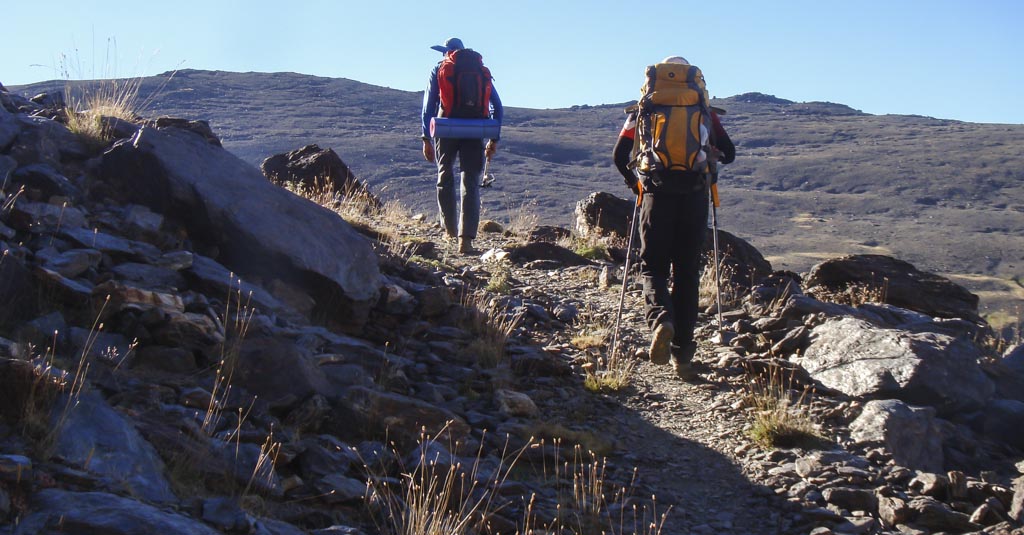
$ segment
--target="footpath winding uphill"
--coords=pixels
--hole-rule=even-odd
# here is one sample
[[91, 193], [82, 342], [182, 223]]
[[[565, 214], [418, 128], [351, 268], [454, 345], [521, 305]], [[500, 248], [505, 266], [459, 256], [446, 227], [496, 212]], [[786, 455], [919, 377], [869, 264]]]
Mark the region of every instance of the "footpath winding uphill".
[[[518, 386], [533, 397], [546, 421], [578, 429], [605, 448], [616, 467], [636, 467], [638, 487], [654, 494], [662, 510], [671, 505], [661, 533], [754, 534], [801, 533], [905, 533], [972, 532], [1009, 533], [1013, 526], [1003, 522], [1020, 513], [1020, 482], [1014, 499], [1011, 480], [1022, 468], [1019, 439], [1005, 427], [1019, 417], [1016, 401], [991, 402], [995, 389], [1008, 394], [1020, 378], [1006, 368], [1021, 350], [1007, 351], [1006, 362], [994, 362], [956, 340], [978, 336], [979, 324], [959, 319], [945, 319], [887, 305], [866, 304], [856, 307], [819, 301], [803, 294], [796, 275], [777, 272], [752, 289], [730, 285], [763, 267], [756, 250], [722, 260], [738, 276], [725, 281], [726, 294], [741, 298], [725, 309], [727, 345], [714, 326], [712, 308], [700, 316], [699, 378], [683, 382], [668, 366], [657, 366], [646, 360], [647, 329], [642, 319], [642, 300], [635, 273], [628, 288], [620, 334], [625, 352], [637, 358], [627, 388], [595, 394], [576, 385], [571, 396], [553, 396], [527, 379]], [[530, 328], [530, 338], [585, 369], [601, 373], [600, 357], [607, 349], [587, 349], [588, 336], [597, 333], [607, 342], [618, 309], [621, 263], [603, 262], [567, 268], [564, 253], [544, 255], [538, 244], [494, 234], [481, 240], [482, 259], [446, 253], [445, 260], [465, 272], [478, 272], [509, 281], [506, 299], [525, 310], [578, 308], [577, 321], [554, 329]], [[854, 284], [861, 273], [884, 274], [894, 288], [889, 298], [923, 309], [938, 307], [952, 316], [976, 318], [969, 304], [951, 312], [965, 292], [953, 284], [888, 257], [852, 257], [823, 263], [809, 275], [821, 295], [844, 298], [825, 289], [843, 277], [825, 275], [859, 266], [846, 280]], [[776, 408], [788, 399], [790, 426], [814, 430], [814, 436], [796, 436], [791, 445], [783, 435], [767, 450], [753, 440], [758, 413]], [[796, 362], [817, 352], [833, 337], [868, 340], [841, 348], [850, 360], [829, 365], [847, 377], [853, 388], [824, 374], [817, 380]], [[582, 234], [595, 233], [586, 214], [593, 213], [593, 197], [578, 204]], [[962, 424], [979, 417], [988, 438]], [[872, 340], [870, 334], [903, 340], [894, 345]], [[989, 407], [971, 418], [959, 412], [976, 411], [987, 402]], [[722, 240], [742, 249], [734, 236], [722, 235]], [[885, 397], [904, 398], [927, 407]], [[998, 378], [995, 388], [986, 373]], [[903, 286], [918, 282], [914, 292]]]
[[[584, 445], [600, 451], [618, 471], [637, 470], [635, 493], [655, 495], [658, 517], [667, 511], [661, 533], [760, 534], [791, 532], [801, 520], [772, 501], [773, 491], [750, 477], [741, 453], [751, 446], [743, 430], [749, 421], [739, 407], [745, 394], [740, 380], [708, 371], [701, 380], [688, 383], [677, 378], [669, 367], [652, 365], [643, 354], [632, 356], [646, 343], [647, 330], [642, 321], [642, 304], [637, 286], [627, 296], [620, 336], [629, 361], [637, 360], [628, 387], [597, 394], [583, 387], [580, 375], [557, 386], [569, 392], [555, 396], [532, 378], [524, 378], [518, 387], [531, 396], [549, 429], [572, 429]], [[608, 342], [618, 305], [620, 286], [600, 287], [602, 266], [589, 265], [566, 269], [551, 258], [501, 265], [455, 253], [453, 244], [444, 260], [459, 269], [487, 273], [508, 269], [508, 298], [553, 309], [572, 307], [580, 312], [574, 323], [558, 328], [531, 326], [530, 337], [549, 351], [583, 367], [606, 349], [579, 350], [581, 337], [596, 336]], [[485, 259], [503, 255], [499, 251], [511, 251], [513, 257], [525, 248], [519, 238], [508, 239], [498, 234], [485, 235], [477, 242]], [[697, 360], [714, 364], [714, 348], [705, 343]]]

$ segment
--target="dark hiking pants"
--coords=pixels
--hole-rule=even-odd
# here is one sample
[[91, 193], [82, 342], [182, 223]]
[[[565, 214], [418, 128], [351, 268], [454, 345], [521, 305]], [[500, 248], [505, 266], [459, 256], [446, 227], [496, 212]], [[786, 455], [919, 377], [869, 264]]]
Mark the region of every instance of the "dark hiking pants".
[[[484, 144], [482, 139], [465, 139], [441, 138], [435, 140], [435, 153], [438, 170], [437, 191], [437, 199], [441, 223], [448, 235], [472, 239], [476, 237], [480, 213], [480, 196], [479, 187], [484, 161]], [[456, 186], [454, 168], [456, 156], [458, 156], [460, 173], [460, 186]], [[457, 196], [461, 190], [461, 204], [457, 206]]]
[[[644, 193], [639, 217], [641, 272], [644, 290], [645, 319], [652, 330], [663, 321], [671, 319], [675, 328], [674, 345], [682, 347], [693, 342], [693, 332], [697, 322], [701, 258], [708, 217], [708, 196], [705, 189], [687, 193]], [[670, 273], [672, 278], [671, 293], [668, 287]]]

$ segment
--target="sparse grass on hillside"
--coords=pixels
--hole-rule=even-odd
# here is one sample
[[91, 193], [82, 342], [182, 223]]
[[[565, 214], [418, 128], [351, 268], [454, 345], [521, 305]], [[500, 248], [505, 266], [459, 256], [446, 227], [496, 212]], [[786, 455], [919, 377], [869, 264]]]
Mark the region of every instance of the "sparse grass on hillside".
[[498, 294], [508, 294], [512, 288], [511, 283], [512, 275], [511, 264], [505, 259], [500, 261], [494, 261], [489, 263], [490, 272], [491, 272], [488, 282], [485, 288], [486, 291]]
[[365, 234], [376, 236], [375, 248], [378, 252], [398, 258], [404, 263], [408, 263], [413, 257], [418, 244], [418, 238], [410, 234], [408, 226], [411, 219], [407, 207], [398, 200], [379, 202], [368, 190], [354, 186], [338, 191], [330, 181], [324, 179], [315, 181], [317, 185], [312, 187], [296, 182], [280, 182], [279, 185], [297, 195], [313, 202], [336, 213], [354, 227], [363, 229]]
[[521, 196], [519, 202], [512, 202], [505, 196], [506, 206], [505, 211], [507, 215], [508, 223], [506, 227], [508, 231], [516, 235], [521, 236], [525, 235], [531, 231], [539, 224], [540, 218], [537, 212], [537, 204], [535, 200], [523, 201]]

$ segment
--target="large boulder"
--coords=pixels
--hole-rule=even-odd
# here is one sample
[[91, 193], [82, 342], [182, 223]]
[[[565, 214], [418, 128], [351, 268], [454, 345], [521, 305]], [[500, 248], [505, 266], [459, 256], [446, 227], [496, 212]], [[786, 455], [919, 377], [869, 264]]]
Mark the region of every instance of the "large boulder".
[[576, 233], [581, 236], [597, 236], [616, 235], [620, 237], [628, 237], [635, 201], [623, 199], [606, 192], [594, 192], [576, 204], [575, 210], [576, 218]]
[[979, 297], [945, 277], [921, 271], [911, 264], [889, 256], [864, 254], [847, 256], [828, 260], [813, 267], [804, 284], [812, 295], [816, 288], [831, 292], [844, 291], [853, 284], [881, 289], [883, 302], [937, 317], [948, 318], [962, 318], [977, 322], [981, 321], [978, 311]]
[[297, 182], [314, 191], [321, 191], [325, 189], [341, 193], [359, 192], [368, 193], [366, 186], [360, 182], [333, 149], [323, 149], [314, 143], [289, 152], [268, 157], [261, 164], [261, 170], [268, 179], [277, 182]]
[[980, 350], [969, 341], [937, 333], [904, 331], [877, 327], [861, 319], [843, 318], [829, 320], [813, 329], [810, 336], [810, 343], [803, 355], [794, 358], [814, 379], [829, 388], [853, 396], [897, 398], [913, 404], [935, 407], [942, 415], [958, 411], [979, 409], [985, 405], [994, 392], [994, 385], [979, 367]]
[[347, 327], [358, 328], [365, 321], [370, 304], [375, 300], [380, 284], [377, 260], [369, 242], [335, 213], [269, 183], [260, 172], [225, 150], [210, 143], [201, 135], [177, 128], [156, 129], [144, 126], [132, 139], [119, 142], [103, 156], [98, 174], [126, 201], [141, 204], [182, 223], [194, 241], [219, 251], [218, 261], [239, 273], [286, 280], [315, 296], [319, 312]]

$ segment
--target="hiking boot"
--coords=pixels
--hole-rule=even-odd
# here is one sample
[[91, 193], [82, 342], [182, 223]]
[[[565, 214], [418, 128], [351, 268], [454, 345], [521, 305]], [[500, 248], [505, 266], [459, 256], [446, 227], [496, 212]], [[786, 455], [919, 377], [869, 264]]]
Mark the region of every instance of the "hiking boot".
[[697, 349], [697, 342], [690, 341], [680, 345], [672, 344], [671, 349], [671, 364], [677, 376], [684, 380], [691, 380], [697, 378], [697, 370], [692, 361]]
[[671, 321], [664, 321], [655, 327], [652, 338], [649, 354], [652, 363], [659, 365], [668, 364], [671, 352], [671, 342], [675, 334], [674, 325]]
[[472, 245], [472, 238], [459, 238], [459, 253], [464, 254], [468, 254], [476, 252]]
[[681, 379], [685, 381], [689, 381], [698, 378], [698, 371], [692, 362], [679, 360], [673, 356], [671, 359], [671, 364], [676, 375]]

